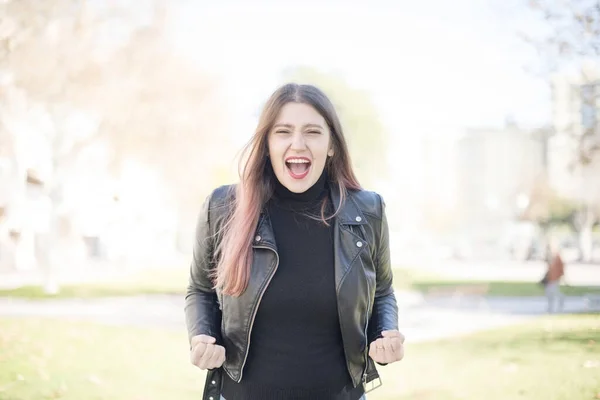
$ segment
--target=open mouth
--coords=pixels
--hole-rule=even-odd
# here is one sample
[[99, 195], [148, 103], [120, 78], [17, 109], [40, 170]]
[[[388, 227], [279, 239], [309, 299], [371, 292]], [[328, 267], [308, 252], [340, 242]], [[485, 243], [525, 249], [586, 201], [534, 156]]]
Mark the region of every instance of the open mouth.
[[286, 167], [290, 175], [294, 179], [302, 179], [306, 177], [310, 171], [311, 163], [310, 159], [303, 157], [290, 157], [285, 160]]

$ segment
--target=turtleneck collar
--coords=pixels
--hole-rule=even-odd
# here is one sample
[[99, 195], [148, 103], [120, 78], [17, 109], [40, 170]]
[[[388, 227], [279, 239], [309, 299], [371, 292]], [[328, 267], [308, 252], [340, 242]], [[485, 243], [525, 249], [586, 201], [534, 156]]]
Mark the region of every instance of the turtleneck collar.
[[327, 182], [328, 180], [328, 175], [325, 168], [316, 183], [303, 193], [296, 193], [292, 192], [280, 183], [278, 179], [274, 177], [275, 186], [274, 193], [274, 198], [281, 201], [288, 202], [309, 203], [323, 198], [328, 188]]

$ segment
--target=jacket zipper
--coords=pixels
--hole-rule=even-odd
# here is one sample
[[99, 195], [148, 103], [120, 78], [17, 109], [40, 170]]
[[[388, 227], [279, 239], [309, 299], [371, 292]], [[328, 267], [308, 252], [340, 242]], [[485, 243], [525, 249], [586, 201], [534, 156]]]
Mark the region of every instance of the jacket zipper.
[[366, 321], [364, 330], [366, 346], [365, 344], [365, 368], [363, 374], [363, 385], [366, 385], [367, 373], [369, 363], [368, 362], [368, 345], [369, 347], [368, 338], [368, 326], [369, 320], [370, 298], [370, 287], [367, 276], [362, 259], [361, 260], [361, 264], [363, 268], [365, 275], [365, 281], [367, 285], [367, 300]]
[[[347, 370], [352, 378], [351, 370], [348, 364], [348, 358], [346, 350], [346, 346], [344, 344], [343, 348], [346, 361]], [[365, 359], [366, 363], [362, 378], [363, 382], [366, 381], [366, 374], [368, 363], [368, 351], [366, 354]], [[340, 283], [336, 292], [337, 295], [335, 300], [339, 299], [339, 289], [342, 287], [343, 279], [348, 275], [346, 274]], [[367, 316], [367, 321], [365, 325], [365, 338], [368, 347], [367, 331], [368, 321], [368, 314]], [[338, 308], [338, 317], [341, 322], [342, 317], [339, 311], [339, 305]], [[368, 300], [367, 309], [367, 314], [370, 307], [370, 300]], [[364, 265], [361, 258], [357, 257], [361, 260], [361, 264], [364, 271]], [[368, 291], [370, 287], [367, 280]], [[343, 331], [342, 334], [343, 337]], [[365, 276], [366, 278], [366, 273]]]
[[275, 267], [270, 275], [266, 284], [261, 292], [259, 297], [255, 308], [252, 315], [250, 327], [248, 333], [247, 340], [247, 344], [244, 359], [240, 371], [240, 375], [237, 383], [241, 383], [244, 368], [246, 363], [249, 351], [251, 333], [259, 305], [265, 292], [278, 268], [279, 262], [279, 256], [276, 250], [271, 247], [254, 245], [253, 248], [258, 248], [267, 249], [273, 251], [276, 256], [276, 263]]
[[[346, 366], [349, 374], [350, 374], [352, 380], [354, 381], [354, 379], [352, 375], [351, 370], [348, 363], [348, 358], [346, 350], [346, 346], [342, 343], [343, 345], [344, 354], [346, 362]], [[339, 298], [339, 288], [341, 288], [345, 274], [344, 277], [340, 283], [337, 290], [336, 291], [336, 302]], [[339, 305], [339, 303], [338, 306], [338, 318], [341, 325], [342, 317], [340, 313]], [[342, 342], [343, 342], [343, 329], [342, 331]]]

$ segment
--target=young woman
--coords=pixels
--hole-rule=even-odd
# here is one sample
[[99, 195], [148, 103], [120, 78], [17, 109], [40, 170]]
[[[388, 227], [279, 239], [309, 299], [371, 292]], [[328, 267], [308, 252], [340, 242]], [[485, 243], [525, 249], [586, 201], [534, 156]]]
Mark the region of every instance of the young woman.
[[202, 369], [208, 369], [203, 400], [267, 400], [271, 399], [354, 400], [364, 398], [366, 384], [379, 378], [374, 362], [385, 365], [402, 359], [404, 337], [398, 330], [397, 305], [393, 290], [385, 204], [377, 193], [362, 190], [354, 174], [340, 123], [332, 104], [320, 90], [310, 85], [287, 84], [276, 90], [265, 105], [255, 134], [247, 148], [248, 153], [239, 184], [217, 188], [206, 200], [198, 222], [185, 309], [191, 348], [191, 362]]

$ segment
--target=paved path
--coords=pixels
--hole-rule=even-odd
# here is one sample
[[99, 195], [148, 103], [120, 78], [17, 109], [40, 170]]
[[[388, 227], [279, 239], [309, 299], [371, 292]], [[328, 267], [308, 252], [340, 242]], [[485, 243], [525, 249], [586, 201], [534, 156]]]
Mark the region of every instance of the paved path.
[[25, 316], [62, 317], [72, 319], [88, 320], [110, 324], [149, 327], [158, 327], [178, 329], [184, 329], [183, 298], [179, 296], [165, 296], [153, 295], [151, 296], [117, 297], [111, 298], [81, 299], [31, 300], [12, 298], [0, 298], [0, 315], [9, 316]]
[[[413, 338], [417, 341], [422, 341], [438, 339], [476, 332], [514, 324], [529, 320], [546, 314], [547, 305], [545, 297], [464, 297], [459, 299], [448, 296], [424, 299], [419, 293], [398, 293], [399, 305], [400, 328], [408, 338]], [[600, 305], [590, 306], [583, 297], [566, 297], [563, 313], [598, 312], [600, 317]]]
[[[426, 301], [417, 294], [411, 293], [398, 293], [400, 328], [411, 342], [431, 340], [500, 327], [521, 322], [544, 314], [545, 308], [544, 298], [487, 298], [484, 304], [477, 299], [463, 299], [459, 302], [444, 297]], [[30, 316], [53, 317], [92, 321], [114, 325], [162, 328], [177, 330], [185, 330], [182, 296], [169, 296], [153, 295], [129, 297], [90, 299], [27, 300], [23, 299], [0, 298], [0, 316]], [[579, 312], [587, 310], [583, 298], [575, 297], [567, 299], [565, 312]]]
[[[425, 300], [419, 293], [397, 293], [400, 311], [399, 315], [400, 327], [410, 341], [415, 342], [454, 336], [518, 323], [545, 314], [546, 304], [544, 297], [508, 298], [486, 298], [483, 303], [480, 298], [464, 298], [459, 300], [441, 297]], [[39, 301], [20, 299], [0, 298], [0, 316], [42, 316], [94, 321], [108, 324], [185, 330], [182, 296], [167, 296], [153, 295], [145, 296], [93, 299], [72, 299]], [[543, 275], [544, 264], [539, 262], [524, 263], [507, 261], [489, 262], [445, 262], [426, 265], [423, 269], [451, 275], [454, 279], [481, 280], [536, 281]], [[122, 270], [107, 268], [87, 268], [75, 273], [66, 270], [61, 278], [61, 283], [110, 280], [123, 274]], [[567, 268], [567, 280], [569, 284], [600, 286], [600, 265], [569, 264]], [[41, 277], [37, 271], [26, 273], [10, 274], [0, 273], [0, 287], [13, 287], [25, 284], [38, 284]], [[584, 299], [580, 297], [567, 298], [565, 312], [577, 312], [588, 311]]]

